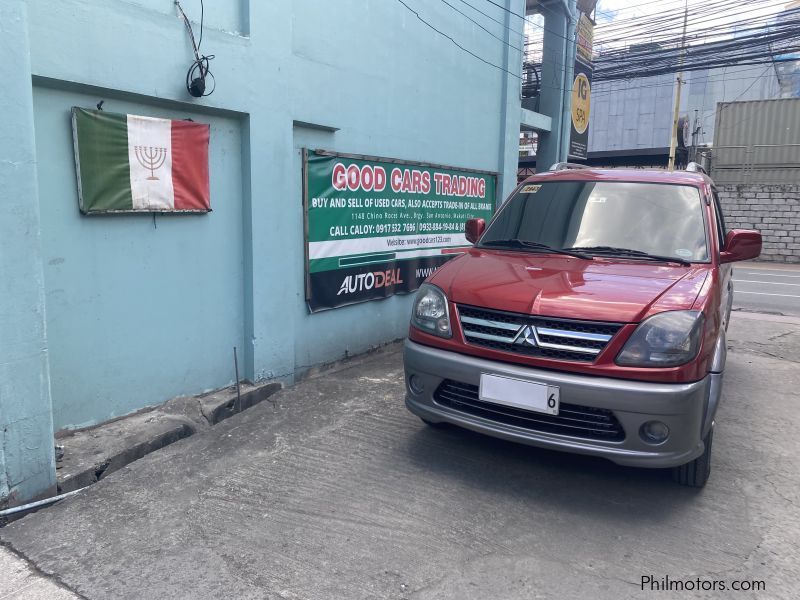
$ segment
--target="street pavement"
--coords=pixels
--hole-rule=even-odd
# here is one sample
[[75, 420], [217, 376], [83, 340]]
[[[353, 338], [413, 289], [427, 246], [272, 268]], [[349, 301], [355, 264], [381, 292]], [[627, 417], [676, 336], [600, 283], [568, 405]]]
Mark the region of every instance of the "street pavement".
[[[297, 385], [203, 433], [171, 445], [112, 474], [79, 495], [0, 529], [0, 540], [31, 562], [41, 574], [89, 599], [359, 599], [363, 598], [460, 599], [797, 598], [800, 572], [800, 469], [796, 468], [800, 445], [800, 319], [738, 311], [732, 317], [724, 394], [714, 444], [713, 473], [705, 490], [678, 487], [666, 471], [627, 469], [601, 460], [515, 445], [454, 428], [429, 429], [404, 409], [401, 354], [396, 346], [346, 368]], [[706, 582], [763, 581], [763, 592], [659, 592], [640, 588], [644, 576]]]
[[79, 597], [57, 583], [56, 579], [39, 574], [26, 560], [17, 556], [9, 549], [0, 546], [0, 600], [73, 600]]
[[785, 315], [800, 316], [800, 264], [783, 264], [750, 262], [734, 266], [734, 309]]

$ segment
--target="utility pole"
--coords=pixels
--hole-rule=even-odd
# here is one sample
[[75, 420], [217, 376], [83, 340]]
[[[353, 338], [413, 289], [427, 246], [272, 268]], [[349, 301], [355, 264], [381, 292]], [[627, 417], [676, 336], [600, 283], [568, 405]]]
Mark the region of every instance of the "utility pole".
[[677, 141], [677, 130], [680, 108], [682, 82], [682, 69], [686, 46], [686, 35], [688, 16], [688, 0], [686, 0], [685, 5], [683, 29], [681, 49], [677, 77], [673, 120], [671, 136], [669, 159], [668, 167], [669, 171], [674, 171]]

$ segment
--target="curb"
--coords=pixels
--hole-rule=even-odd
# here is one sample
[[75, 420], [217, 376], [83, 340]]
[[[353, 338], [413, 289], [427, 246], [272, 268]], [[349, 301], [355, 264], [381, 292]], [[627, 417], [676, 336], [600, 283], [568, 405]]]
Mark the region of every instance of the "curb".
[[92, 485], [106, 476], [151, 453], [211, 427], [266, 400], [284, 387], [279, 383], [269, 383], [261, 386], [244, 385], [239, 402], [234, 386], [199, 396], [175, 398], [154, 409], [147, 409], [86, 429], [62, 432], [57, 435], [57, 443], [64, 446], [64, 457], [57, 467], [57, 489], [59, 494], [68, 492]]

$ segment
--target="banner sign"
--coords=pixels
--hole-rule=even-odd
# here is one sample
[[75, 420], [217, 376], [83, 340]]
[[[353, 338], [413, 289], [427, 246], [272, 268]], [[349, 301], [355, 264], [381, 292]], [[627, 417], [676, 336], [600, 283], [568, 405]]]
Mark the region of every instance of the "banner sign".
[[465, 221], [474, 217], [490, 219], [494, 212], [497, 179], [495, 174], [388, 159], [337, 154], [316, 150], [304, 150], [304, 195], [306, 218], [306, 298], [311, 312], [415, 291], [426, 277], [447, 261], [470, 246], [464, 235]]
[[586, 159], [588, 148], [588, 131], [590, 114], [591, 94], [592, 67], [576, 59], [575, 64], [572, 94], [571, 129], [569, 152], [569, 158]]
[[591, 65], [593, 62], [593, 52], [594, 24], [587, 15], [582, 13], [577, 24], [576, 32], [577, 40], [577, 47], [576, 49], [577, 57], [586, 64]]
[[210, 125], [185, 120], [173, 120], [134, 115], [116, 114], [105, 111], [72, 107], [73, 135], [80, 211], [85, 214], [101, 213], [162, 212], [210, 212], [208, 151], [210, 134]]

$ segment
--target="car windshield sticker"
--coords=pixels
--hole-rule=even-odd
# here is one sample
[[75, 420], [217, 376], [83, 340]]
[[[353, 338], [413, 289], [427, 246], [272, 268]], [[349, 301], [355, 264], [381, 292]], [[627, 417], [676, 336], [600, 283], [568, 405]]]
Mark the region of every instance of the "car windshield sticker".
[[691, 250], [685, 249], [676, 249], [675, 252], [678, 256], [685, 257], [691, 257], [693, 256], [693, 252]]
[[522, 188], [520, 193], [534, 193], [538, 192], [542, 185], [538, 185], [530, 184], [526, 185]]

